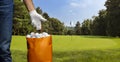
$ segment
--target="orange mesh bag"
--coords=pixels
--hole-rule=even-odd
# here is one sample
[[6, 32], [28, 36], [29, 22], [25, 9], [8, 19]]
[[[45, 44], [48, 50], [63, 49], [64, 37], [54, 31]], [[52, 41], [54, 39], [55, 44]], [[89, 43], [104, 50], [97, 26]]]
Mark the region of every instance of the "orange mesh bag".
[[46, 36], [48, 37], [38, 38], [27, 38], [27, 42], [28, 52], [28, 62], [52, 62], [52, 36]]

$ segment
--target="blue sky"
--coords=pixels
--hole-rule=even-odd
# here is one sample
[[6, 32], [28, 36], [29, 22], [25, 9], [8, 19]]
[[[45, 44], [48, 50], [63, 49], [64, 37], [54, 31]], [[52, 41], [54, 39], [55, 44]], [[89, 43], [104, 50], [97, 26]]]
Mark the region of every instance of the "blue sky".
[[65, 25], [69, 26], [70, 24], [71, 21], [73, 26], [75, 25], [77, 21], [80, 21], [81, 24], [85, 19], [92, 18], [92, 16], [98, 15], [99, 10], [104, 9], [105, 9], [105, 6], [104, 5], [106, 0], [33, 0], [33, 1], [35, 5], [35, 7], [38, 7], [39, 6], [43, 11], [48, 13], [50, 17], [53, 17], [58, 18], [62, 23], [63, 21]]

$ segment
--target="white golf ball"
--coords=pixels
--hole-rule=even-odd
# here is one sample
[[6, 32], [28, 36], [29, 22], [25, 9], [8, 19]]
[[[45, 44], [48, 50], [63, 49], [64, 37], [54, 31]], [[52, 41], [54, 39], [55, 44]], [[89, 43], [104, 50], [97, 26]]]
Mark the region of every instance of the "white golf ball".
[[35, 35], [39, 35], [39, 33], [35, 33]]
[[31, 32], [30, 35], [35, 35], [35, 33], [33, 32]]
[[39, 33], [35, 33], [35, 37], [38, 38], [39, 37]]
[[41, 33], [37, 33], [31, 32], [30, 35], [25, 36], [28, 38], [40, 38], [50, 36], [49, 34], [45, 32]]
[[31, 38], [31, 35], [28, 35], [25, 37], [30, 38]]
[[30, 34], [32, 38], [35, 38], [35, 34], [36, 33], [32, 32]]
[[41, 33], [45, 36], [44, 37], [48, 36], [48, 33], [45, 32]]

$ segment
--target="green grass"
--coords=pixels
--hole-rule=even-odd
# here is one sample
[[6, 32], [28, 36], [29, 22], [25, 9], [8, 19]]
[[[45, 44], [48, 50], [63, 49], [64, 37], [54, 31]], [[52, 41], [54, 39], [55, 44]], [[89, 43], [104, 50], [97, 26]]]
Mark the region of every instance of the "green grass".
[[[120, 38], [113, 38], [101, 36], [59, 36], [55, 35], [57, 36], [53, 36], [53, 62], [120, 62], [120, 48], [119, 50], [120, 46]], [[25, 36], [13, 36], [11, 47], [12, 54], [13, 60], [13, 62], [27, 62], [27, 47], [26, 40]]]

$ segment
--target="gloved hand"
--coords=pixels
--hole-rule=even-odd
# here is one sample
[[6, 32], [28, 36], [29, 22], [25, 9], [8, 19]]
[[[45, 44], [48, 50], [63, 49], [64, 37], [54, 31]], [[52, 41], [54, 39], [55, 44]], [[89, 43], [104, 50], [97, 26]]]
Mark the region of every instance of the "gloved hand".
[[36, 12], [36, 10], [31, 11], [29, 13], [31, 18], [31, 22], [34, 27], [36, 27], [36, 30], [41, 30], [41, 21], [48, 21], [46, 19], [41, 16], [41, 15]]

